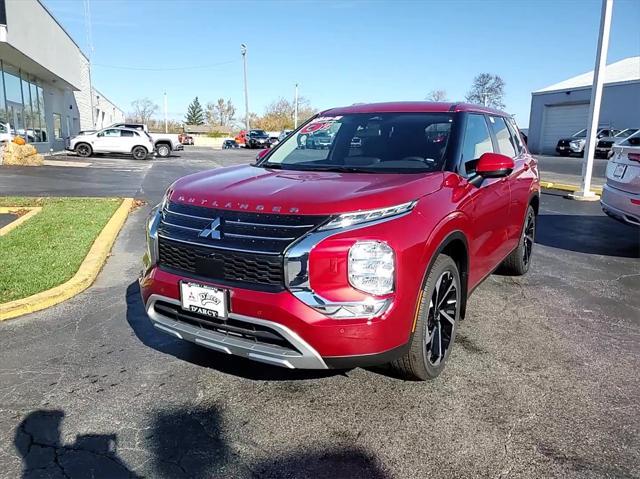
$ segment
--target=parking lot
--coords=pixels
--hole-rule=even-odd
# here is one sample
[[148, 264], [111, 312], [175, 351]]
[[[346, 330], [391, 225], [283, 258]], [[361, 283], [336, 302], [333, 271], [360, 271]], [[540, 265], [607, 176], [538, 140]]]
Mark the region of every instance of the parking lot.
[[[571, 202], [552, 190], [543, 193], [532, 270], [522, 279], [493, 275], [474, 292], [445, 373], [432, 383], [402, 382], [384, 368], [321, 372], [284, 370], [221, 355], [157, 332], [146, 318], [136, 282], [145, 245], [143, 226], [149, 206], [159, 201], [166, 187], [177, 177], [196, 171], [250, 161], [258, 151], [230, 150], [220, 151], [192, 148], [169, 159], [141, 162], [123, 158], [53, 159], [45, 167], [2, 169], [0, 188], [6, 195], [136, 196], [149, 203], [131, 215], [95, 285], [83, 293], [51, 309], [0, 324], [0, 476], [11, 477], [59, 477], [221, 477], [327, 478], [448, 477], [640, 477], [640, 418], [638, 414], [640, 346], [640, 233], [603, 215], [598, 203]], [[580, 159], [559, 159], [556, 173], [571, 175], [580, 170]]]

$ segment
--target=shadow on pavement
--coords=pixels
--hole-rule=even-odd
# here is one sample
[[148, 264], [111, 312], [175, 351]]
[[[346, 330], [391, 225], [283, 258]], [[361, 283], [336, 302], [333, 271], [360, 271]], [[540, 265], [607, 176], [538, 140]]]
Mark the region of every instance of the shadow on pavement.
[[29, 414], [15, 430], [14, 445], [23, 461], [23, 479], [32, 478], [119, 478], [138, 478], [117, 455], [117, 436], [113, 434], [94, 434], [78, 435], [74, 443], [62, 445], [61, 428], [64, 412], [59, 410], [36, 410]]
[[538, 220], [536, 235], [536, 243], [555, 248], [589, 254], [631, 258], [640, 258], [640, 231], [636, 228], [619, 223], [608, 216], [540, 214]]
[[[186, 410], [182, 408], [158, 411], [152, 421], [151, 428], [147, 437], [147, 447], [153, 455], [153, 477], [172, 478], [186, 477], [283, 478], [304, 478], [325, 479], [358, 478], [375, 479], [388, 477], [373, 454], [357, 446], [333, 446], [329, 449], [309, 448], [291, 451], [286, 454], [262, 459], [244, 458], [241, 453], [229, 447], [223, 435], [223, 427], [219, 411], [215, 406], [209, 407], [200, 406]], [[261, 457], [269, 448], [254, 444]], [[252, 439], [245, 437], [244, 444], [252, 444]]]
[[253, 380], [296, 380], [315, 379], [343, 374], [340, 370], [291, 370], [248, 360], [240, 357], [225, 355], [173, 337], [163, 333], [154, 328], [147, 316], [141, 298], [138, 282], [134, 281], [128, 286], [126, 295], [127, 313], [127, 321], [140, 341], [146, 346], [196, 365], [217, 370], [221, 372]]

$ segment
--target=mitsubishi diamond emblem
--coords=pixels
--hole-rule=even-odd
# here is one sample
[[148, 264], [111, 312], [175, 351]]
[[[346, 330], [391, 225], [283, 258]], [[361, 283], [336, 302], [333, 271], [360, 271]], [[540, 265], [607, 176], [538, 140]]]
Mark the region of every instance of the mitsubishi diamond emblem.
[[220, 229], [221, 223], [220, 218], [214, 218], [210, 225], [205, 228], [199, 233], [199, 237], [207, 238], [208, 237], [212, 239], [217, 240], [221, 239], [221, 233]]

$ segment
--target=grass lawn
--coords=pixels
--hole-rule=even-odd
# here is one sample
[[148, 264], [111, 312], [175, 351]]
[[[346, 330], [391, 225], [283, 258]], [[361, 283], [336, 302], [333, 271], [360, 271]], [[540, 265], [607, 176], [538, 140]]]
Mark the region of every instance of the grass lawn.
[[0, 303], [23, 298], [59, 285], [67, 281], [75, 274], [88, 252], [97, 236], [121, 203], [122, 199], [100, 198], [40, 198], [0, 197], [0, 206], [42, 206], [42, 211], [0, 239]]

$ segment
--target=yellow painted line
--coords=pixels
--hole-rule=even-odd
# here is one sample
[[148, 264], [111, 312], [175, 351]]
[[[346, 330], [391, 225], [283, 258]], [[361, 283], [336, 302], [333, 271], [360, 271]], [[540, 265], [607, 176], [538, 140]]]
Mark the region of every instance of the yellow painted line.
[[[555, 189], [563, 191], [573, 192], [581, 190], [579, 185], [552, 182], [544, 181], [540, 181], [541, 187], [549, 189]], [[602, 187], [592, 187], [591, 191], [599, 195], [602, 195]]]
[[17, 227], [37, 214], [42, 211], [42, 207], [0, 207], [0, 213], [12, 213], [18, 211], [25, 210], [29, 210], [29, 212], [19, 217], [15, 220], [0, 229], [0, 236], [4, 236]]
[[12, 318], [44, 309], [53, 306], [78, 294], [90, 286], [96, 278], [105, 262], [116, 239], [118, 234], [125, 223], [126, 219], [134, 204], [134, 200], [130, 198], [125, 198], [120, 206], [107, 223], [94, 242], [90, 250], [74, 276], [66, 282], [58, 286], [22, 299], [0, 304], [0, 321]]

